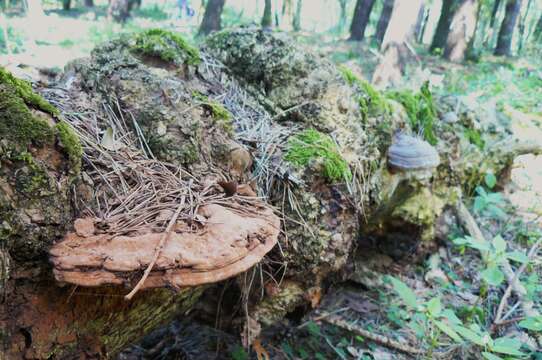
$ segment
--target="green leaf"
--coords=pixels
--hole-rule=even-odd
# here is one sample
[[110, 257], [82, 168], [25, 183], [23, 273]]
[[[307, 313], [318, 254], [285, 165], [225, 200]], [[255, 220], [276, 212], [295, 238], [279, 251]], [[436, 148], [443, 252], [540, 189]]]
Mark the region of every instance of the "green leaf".
[[446, 310], [442, 311], [442, 317], [446, 318], [450, 324], [454, 324], [452, 325], [458, 324], [462, 324], [462, 321], [458, 318], [453, 310], [449, 309], [444, 309]]
[[389, 278], [392, 284], [394, 289], [405, 303], [405, 305], [412, 309], [417, 309], [418, 305], [417, 298], [414, 292], [403, 282], [395, 277], [389, 276]]
[[430, 300], [426, 303], [427, 309], [430, 315], [434, 317], [438, 317], [440, 315], [442, 308], [440, 298], [437, 297]]
[[507, 216], [506, 212], [505, 212], [499, 207], [495, 205], [491, 204], [489, 205], [488, 206], [487, 211], [489, 212], [492, 218], [499, 219], [505, 219]]
[[483, 357], [488, 360], [503, 360], [502, 358], [496, 355], [492, 354], [488, 352], [482, 352]]
[[484, 197], [480, 196], [477, 196], [474, 201], [474, 203], [473, 208], [476, 213], [479, 213], [486, 208], [487, 204], [487, 203]]
[[464, 338], [469, 341], [480, 346], [484, 346], [486, 345], [486, 341], [478, 334], [472, 330], [465, 327], [461, 325], [454, 325], [452, 328]]
[[492, 243], [493, 246], [497, 253], [498, 252], [502, 252], [506, 251], [507, 244], [505, 240], [499, 235], [498, 235], [493, 238]]
[[479, 195], [483, 197], [487, 197], [487, 193], [483, 187], [479, 186], [477, 186], [475, 190]]
[[518, 323], [519, 326], [528, 330], [535, 331], [542, 331], [542, 316], [538, 316], [534, 317], [528, 317]]
[[491, 286], [499, 286], [504, 280], [504, 275], [500, 269], [496, 266], [491, 266], [481, 272], [481, 277]]
[[480, 239], [470, 238], [470, 242], [467, 245], [472, 248], [476, 249], [482, 252], [487, 252], [491, 251], [491, 247], [489, 243], [489, 242], [484, 239]]
[[491, 189], [495, 186], [497, 181], [495, 175], [492, 173], [486, 173], [485, 176], [485, 183], [488, 188]]
[[509, 355], [521, 356], [525, 354], [518, 350], [521, 348], [522, 344], [520, 340], [514, 338], [502, 337], [501, 338], [495, 339], [493, 345], [491, 348], [491, 351]]
[[522, 252], [518, 251], [513, 251], [508, 253], [507, 252], [506, 257], [509, 259], [523, 264], [524, 263], [528, 262], [529, 260], [528, 256]]
[[454, 330], [447, 324], [441, 321], [433, 319], [434, 324], [444, 333], [458, 343], [459, 343], [463, 342], [462, 338], [458, 335], [458, 333]]

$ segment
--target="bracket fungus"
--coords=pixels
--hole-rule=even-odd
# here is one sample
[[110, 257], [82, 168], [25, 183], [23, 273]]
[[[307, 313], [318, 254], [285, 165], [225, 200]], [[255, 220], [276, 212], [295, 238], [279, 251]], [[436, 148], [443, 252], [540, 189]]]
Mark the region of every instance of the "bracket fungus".
[[430, 170], [436, 168], [440, 163], [439, 155], [436, 149], [427, 142], [417, 137], [411, 136], [400, 132], [394, 136], [393, 142], [388, 151], [388, 163], [392, 169], [402, 171], [407, 171]]
[[[261, 203], [254, 202], [250, 212], [240, 210], [216, 204], [210, 204], [200, 207], [196, 217], [197, 221], [178, 221], [173, 232], [164, 246], [150, 275], [141, 288], [171, 287], [176, 288], [213, 283], [232, 277], [247, 270], [260, 261], [276, 244], [280, 228], [280, 221], [270, 208]], [[99, 234], [92, 230], [94, 219], [78, 219], [75, 231], [68, 234], [50, 250], [55, 276], [58, 281], [84, 286], [119, 285], [131, 285], [139, 273], [147, 268], [159, 243], [162, 233], [150, 233], [132, 236]]]

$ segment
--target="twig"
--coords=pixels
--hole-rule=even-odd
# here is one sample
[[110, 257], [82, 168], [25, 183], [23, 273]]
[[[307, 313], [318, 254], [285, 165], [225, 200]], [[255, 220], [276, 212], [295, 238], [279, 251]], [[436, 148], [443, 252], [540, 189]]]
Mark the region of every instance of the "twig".
[[180, 203], [175, 213], [172, 217], [168, 225], [160, 239], [158, 246], [156, 247], [154, 256], [152, 260], [145, 271], [143, 276], [136, 285], [130, 293], [125, 296], [125, 300], [130, 300], [138, 291], [144, 283], [150, 273], [158, 258], [174, 226], [181, 211], [184, 207], [186, 198], [183, 194], [183, 196]]
[[361, 328], [355, 326], [338, 317], [333, 316], [321, 318], [323, 321], [341, 328], [353, 333], [357, 334], [374, 342], [387, 347], [392, 348], [405, 353], [414, 354], [422, 354], [425, 352], [419, 348], [415, 348], [405, 344], [401, 343], [386, 336], [373, 333]]
[[[536, 253], [540, 244], [542, 241], [540, 238], [531, 248], [528, 253], [526, 261], [521, 265], [513, 276], [511, 276], [511, 282], [509, 274], [513, 273], [511, 268], [505, 270], [505, 274], [508, 273], [507, 277], [509, 280], [509, 284], [502, 298], [500, 303], [494, 320], [494, 324], [500, 325], [502, 318], [502, 314], [504, 310], [505, 305], [507, 304], [507, 300], [511, 293], [513, 288], [518, 282], [521, 275], [524, 271], [532, 258]], [[527, 316], [533, 316], [526, 313]], [[524, 301], [524, 298], [519, 300]]]
[[[509, 262], [505, 259], [501, 264], [509, 285], [506, 292], [514, 291], [520, 303], [525, 316], [539, 316], [538, 311], [534, 307], [534, 303], [531, 301], [525, 298], [527, 293], [525, 287], [518, 280], [521, 274], [518, 269], [517, 279]], [[483, 234], [472, 215], [463, 202], [459, 202], [456, 208], [457, 217], [467, 232], [473, 237], [480, 241], [486, 241]], [[528, 257], [530, 257], [534, 255], [542, 239], [541, 239], [530, 249]], [[482, 251], [482, 257], [487, 257], [486, 253]], [[505, 293], [506, 297], [510, 295]]]

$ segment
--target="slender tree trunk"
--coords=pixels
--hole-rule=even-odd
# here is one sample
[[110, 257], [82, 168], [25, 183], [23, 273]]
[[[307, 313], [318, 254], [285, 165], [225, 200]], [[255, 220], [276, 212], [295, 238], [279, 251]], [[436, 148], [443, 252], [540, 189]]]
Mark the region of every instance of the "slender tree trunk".
[[439, 19], [435, 33], [430, 47], [430, 51], [433, 52], [439, 49], [444, 49], [446, 45], [447, 40], [451, 25], [459, 0], [443, 0], [441, 13]]
[[127, 21], [130, 16], [130, 9], [129, 0], [110, 0], [108, 11], [108, 19], [116, 22], [123, 23]]
[[350, 36], [349, 40], [358, 41], [362, 41], [364, 37], [364, 33], [367, 25], [369, 21], [370, 15], [375, 2], [375, 0], [357, 0], [352, 21], [350, 29]]
[[270, 0], [265, 0], [264, 12], [262, 18], [261, 22], [261, 26], [264, 28], [271, 28], [272, 26], [272, 1]]
[[339, 32], [342, 34], [343, 31], [347, 20], [347, 0], [339, 0], [340, 9], [339, 28]]
[[84, 0], [84, 6], [86, 7], [90, 7], [88, 8], [94, 7], [94, 0]]
[[429, 24], [429, 18], [431, 13], [430, 9], [431, 11], [430, 7], [427, 7], [426, 10], [423, 23], [422, 28], [418, 36], [419, 39], [418, 40], [419, 43], [424, 43], [424, 38], [427, 27], [428, 22]]
[[424, 22], [426, 19], [427, 7], [426, 9], [425, 3], [422, 3], [419, 10], [418, 14], [414, 31], [414, 37], [418, 43], [420, 43], [423, 36]]
[[492, 10], [490, 18], [490, 27], [493, 28], [494, 28], [496, 17], [497, 13], [501, 3], [501, 0], [495, 0], [493, 4]]
[[533, 37], [534, 41], [537, 41], [542, 40], [542, 14], [541, 14], [538, 20], [534, 30]]
[[382, 43], [385, 34], [389, 24], [394, 5], [394, 0], [384, 0], [382, 11], [378, 22], [375, 36], [375, 40], [379, 48]]
[[63, 0], [62, 2], [63, 10], [67, 11], [71, 9], [71, 0]]
[[444, 51], [444, 57], [451, 61], [460, 62], [464, 60], [470, 43], [474, 35], [476, 27], [478, 10], [477, 1], [475, 0], [460, 0], [458, 7], [453, 16]]
[[217, 31], [221, 29], [221, 16], [225, 2], [225, 0], [208, 0], [207, 4], [202, 22], [199, 30], [199, 34], [206, 35], [212, 32]]
[[518, 54], [522, 53], [523, 46], [526, 40], [525, 38], [526, 22], [532, 4], [532, 0], [528, 0], [527, 6], [524, 14], [520, 18], [519, 25]]
[[302, 4], [302, 0], [297, 0], [296, 8], [295, 13], [293, 19], [293, 24], [292, 22], [293, 30], [296, 31], [296, 32], [301, 30], [301, 16]]
[[513, 35], [518, 16], [520, 12], [521, 6], [521, 0], [507, 0], [505, 12], [505, 16], [501, 25], [498, 36], [497, 43], [494, 54], [498, 56], [507, 56], [511, 55], [511, 48]]

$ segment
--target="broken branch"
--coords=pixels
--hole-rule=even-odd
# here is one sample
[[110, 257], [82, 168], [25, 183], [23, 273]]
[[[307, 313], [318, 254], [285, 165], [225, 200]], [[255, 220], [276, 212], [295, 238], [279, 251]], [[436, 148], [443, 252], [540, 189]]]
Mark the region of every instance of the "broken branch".
[[425, 352], [421, 349], [412, 347], [408, 345], [399, 342], [383, 335], [375, 334], [364, 329], [355, 326], [336, 316], [331, 316], [322, 318], [322, 320], [330, 324], [334, 325], [343, 329], [361, 336], [381, 345], [391, 348], [395, 349], [402, 352], [412, 354], [422, 354]]

